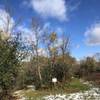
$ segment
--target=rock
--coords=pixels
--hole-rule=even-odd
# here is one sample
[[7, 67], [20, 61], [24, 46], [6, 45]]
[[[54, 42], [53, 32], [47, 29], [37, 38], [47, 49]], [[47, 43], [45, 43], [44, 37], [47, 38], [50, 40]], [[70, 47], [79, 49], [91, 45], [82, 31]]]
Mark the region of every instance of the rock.
[[44, 97], [43, 96], [43, 100], [100, 100], [100, 95], [99, 88], [93, 88], [88, 91], [76, 93], [66, 94], [68, 95], [63, 94], [65, 95], [59, 95], [61, 94], [58, 95], [54, 95], [56, 96], [52, 95]]

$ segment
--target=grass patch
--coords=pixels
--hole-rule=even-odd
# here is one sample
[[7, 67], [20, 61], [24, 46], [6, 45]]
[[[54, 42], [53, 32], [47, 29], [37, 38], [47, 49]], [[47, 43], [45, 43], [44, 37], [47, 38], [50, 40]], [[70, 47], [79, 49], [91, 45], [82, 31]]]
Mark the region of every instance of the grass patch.
[[27, 100], [41, 100], [42, 97], [46, 95], [49, 95], [49, 92], [45, 91], [35, 91], [29, 90], [31, 91], [25, 91], [24, 94], [26, 98], [27, 96]]
[[91, 88], [87, 85], [82, 83], [82, 81], [81, 83], [79, 79], [75, 78], [74, 78], [71, 80], [72, 81], [67, 84], [66, 83], [64, 87], [68, 88], [69, 89], [74, 89], [78, 91], [84, 91], [89, 89]]

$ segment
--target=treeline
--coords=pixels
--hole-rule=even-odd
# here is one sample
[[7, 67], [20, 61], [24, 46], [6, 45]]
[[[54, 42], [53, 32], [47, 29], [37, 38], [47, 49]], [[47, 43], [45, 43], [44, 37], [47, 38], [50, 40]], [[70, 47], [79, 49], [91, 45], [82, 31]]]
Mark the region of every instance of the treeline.
[[97, 79], [97, 84], [100, 85], [100, 78], [98, 78], [100, 75], [100, 55], [98, 52], [98, 56], [88, 57], [87, 57], [82, 60], [81, 59], [78, 65], [80, 67], [76, 67], [78, 68], [76, 72], [74, 74], [80, 78], [84, 78], [85, 80], [92, 81], [96, 82]]

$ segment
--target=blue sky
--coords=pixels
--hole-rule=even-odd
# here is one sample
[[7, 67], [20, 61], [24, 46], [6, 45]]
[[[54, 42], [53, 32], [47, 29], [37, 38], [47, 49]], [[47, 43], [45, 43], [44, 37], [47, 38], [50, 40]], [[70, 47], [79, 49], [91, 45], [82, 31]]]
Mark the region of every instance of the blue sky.
[[[42, 25], [45, 27], [49, 26], [52, 30], [57, 32], [59, 36], [63, 32], [67, 33], [69, 35], [70, 33], [71, 43], [71, 54], [78, 59], [80, 59], [86, 56], [90, 56], [98, 52], [100, 52], [100, 0], [9, 0], [6, 2], [7, 0], [0, 0], [0, 10], [4, 9], [4, 5], [9, 5], [12, 10], [13, 13], [12, 13], [11, 17], [14, 23], [20, 16], [23, 20], [19, 28], [25, 31], [27, 31], [26, 32], [28, 36], [29, 28], [29, 24], [33, 16], [38, 18], [42, 21]], [[0, 11], [0, 13], [3, 13], [5, 11]], [[2, 25], [2, 22], [0, 22], [0, 25]]]

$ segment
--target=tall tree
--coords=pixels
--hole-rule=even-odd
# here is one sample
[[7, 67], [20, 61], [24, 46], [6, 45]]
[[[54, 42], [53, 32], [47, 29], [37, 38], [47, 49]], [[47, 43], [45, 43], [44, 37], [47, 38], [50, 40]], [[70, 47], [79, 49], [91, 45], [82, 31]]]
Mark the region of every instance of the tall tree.
[[[41, 43], [41, 36], [42, 34], [40, 32], [40, 26], [38, 21], [36, 21], [38, 20], [33, 18], [32, 21], [32, 29], [34, 38], [35, 39], [31, 41], [32, 48], [32, 52], [34, 57], [33, 57], [35, 62], [37, 63], [35, 63], [37, 68], [36, 67], [38, 75], [41, 87], [42, 85], [42, 79], [41, 70], [41, 66], [39, 62], [39, 51]], [[35, 66], [35, 65], [34, 64], [34, 66]]]

